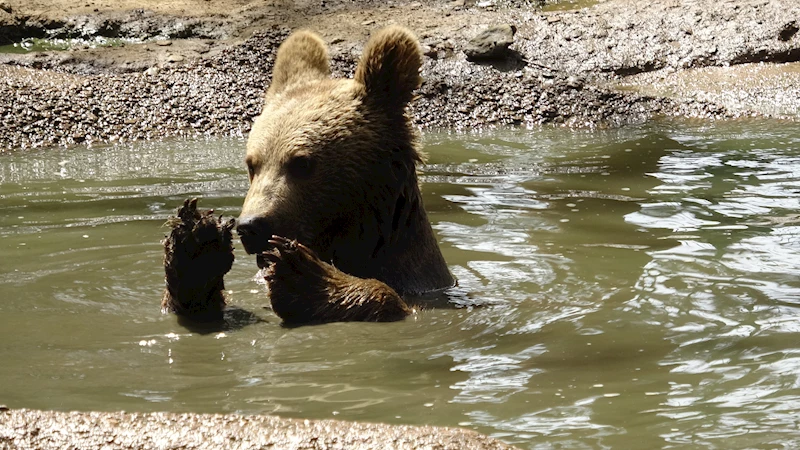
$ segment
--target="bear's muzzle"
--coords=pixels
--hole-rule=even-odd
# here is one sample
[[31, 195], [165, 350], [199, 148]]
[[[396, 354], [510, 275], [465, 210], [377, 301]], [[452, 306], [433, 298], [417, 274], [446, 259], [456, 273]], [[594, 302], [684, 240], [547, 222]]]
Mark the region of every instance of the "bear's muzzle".
[[258, 216], [247, 216], [238, 218], [236, 230], [239, 235], [245, 251], [249, 254], [259, 254], [270, 248], [269, 241], [273, 234], [273, 228], [265, 217]]

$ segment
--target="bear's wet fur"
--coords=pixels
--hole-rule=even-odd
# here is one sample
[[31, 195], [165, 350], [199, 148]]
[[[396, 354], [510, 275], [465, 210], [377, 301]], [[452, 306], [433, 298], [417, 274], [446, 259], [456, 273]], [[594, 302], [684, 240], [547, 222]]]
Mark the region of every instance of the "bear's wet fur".
[[[327, 49], [318, 35], [304, 29], [293, 34], [279, 47], [273, 72], [273, 80], [266, 93], [262, 112], [254, 123], [248, 139], [246, 160], [250, 184], [236, 228], [247, 253], [257, 255], [257, 263], [264, 271], [273, 310], [288, 324], [355, 320], [386, 321], [402, 319], [413, 311], [403, 299], [452, 287], [454, 283], [423, 207], [416, 168], [423, 160], [417, 136], [406, 109], [420, 83], [421, 48], [411, 31], [392, 25], [376, 33], [366, 45], [353, 79], [331, 79]], [[205, 302], [211, 306], [224, 303]]]

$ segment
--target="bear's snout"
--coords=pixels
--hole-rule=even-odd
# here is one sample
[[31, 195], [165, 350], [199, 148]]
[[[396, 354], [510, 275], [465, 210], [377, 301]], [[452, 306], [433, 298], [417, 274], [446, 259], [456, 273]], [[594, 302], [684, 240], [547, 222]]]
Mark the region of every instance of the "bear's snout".
[[266, 218], [258, 216], [247, 216], [238, 218], [236, 230], [240, 237], [245, 251], [250, 254], [261, 253], [269, 248], [269, 244], [268, 240], [272, 237], [273, 229]]

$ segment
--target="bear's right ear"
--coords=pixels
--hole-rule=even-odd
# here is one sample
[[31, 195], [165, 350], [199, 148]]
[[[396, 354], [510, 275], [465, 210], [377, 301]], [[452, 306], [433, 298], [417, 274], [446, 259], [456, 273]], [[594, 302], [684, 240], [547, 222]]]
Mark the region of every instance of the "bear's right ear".
[[266, 95], [278, 94], [294, 83], [305, 81], [311, 81], [326, 78], [330, 76], [329, 58], [325, 43], [317, 34], [307, 30], [300, 30], [289, 36], [279, 47], [273, 71], [272, 82]]

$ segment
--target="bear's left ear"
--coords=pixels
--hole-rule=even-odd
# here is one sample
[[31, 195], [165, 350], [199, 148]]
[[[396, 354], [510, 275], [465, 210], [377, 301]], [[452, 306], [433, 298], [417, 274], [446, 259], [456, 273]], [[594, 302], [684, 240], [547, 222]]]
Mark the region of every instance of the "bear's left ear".
[[326, 45], [318, 35], [308, 30], [300, 30], [289, 36], [279, 47], [273, 71], [272, 82], [266, 95], [277, 94], [284, 90], [289, 86], [297, 82], [310, 81], [326, 78], [330, 76], [329, 60]]
[[408, 30], [399, 26], [390, 26], [373, 35], [365, 47], [362, 56], [355, 73], [355, 80], [365, 86], [367, 97], [395, 106], [404, 107], [413, 99], [413, 91], [421, 85], [421, 78], [419, 73], [422, 62], [422, 54], [417, 38]]

